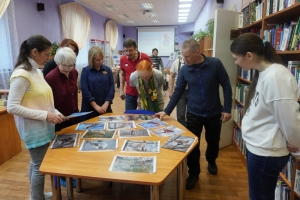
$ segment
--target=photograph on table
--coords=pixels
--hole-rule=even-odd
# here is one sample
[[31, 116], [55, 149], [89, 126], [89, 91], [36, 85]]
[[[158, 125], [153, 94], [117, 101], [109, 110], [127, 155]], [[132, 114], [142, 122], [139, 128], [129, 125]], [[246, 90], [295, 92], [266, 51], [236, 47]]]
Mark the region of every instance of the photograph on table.
[[121, 115], [119, 116], [99, 116], [98, 121], [108, 122], [111, 121], [125, 121], [125, 116]]
[[134, 121], [145, 120], [149, 120], [154, 119], [153, 115], [141, 114], [133, 114], [131, 115], [126, 115], [128, 121]]
[[148, 130], [144, 129], [120, 129], [122, 130], [118, 130], [118, 136], [121, 138], [127, 138], [131, 137], [129, 138], [136, 137], [144, 137], [151, 136], [150, 132]]
[[174, 126], [166, 126], [168, 127], [164, 127], [156, 129], [151, 129], [151, 133], [152, 133], [159, 137], [168, 137], [176, 135], [180, 135], [181, 133], [185, 132], [185, 131], [178, 128]]
[[160, 153], [160, 141], [153, 141], [135, 140], [125, 140], [121, 149], [121, 151], [126, 152], [134, 152], [138, 153], [142, 152], [147, 153]]
[[71, 133], [69, 134], [62, 134], [56, 135], [50, 147], [50, 148], [54, 149], [55, 148], [66, 148], [75, 147], [77, 143], [78, 133]]
[[187, 152], [196, 140], [196, 138], [192, 137], [177, 135], [176, 135], [172, 137], [162, 145], [162, 148], [184, 152]]
[[127, 121], [123, 122], [107, 122], [107, 129], [110, 130], [121, 129], [132, 128], [136, 128], [136, 126], [134, 122], [132, 121]]
[[148, 174], [156, 173], [156, 156], [147, 157], [141, 156], [126, 156], [116, 155], [113, 160], [111, 165], [109, 171], [114, 172], [124, 172], [143, 173], [150, 173]]
[[117, 149], [118, 147], [118, 140], [116, 139], [107, 139], [103, 140], [83, 140], [83, 141], [79, 149], [79, 152], [95, 152], [108, 151], [112, 151]]
[[167, 124], [168, 123], [164, 122], [157, 118], [154, 118], [154, 119], [141, 122], [138, 122], [137, 124], [145, 129], [157, 128], [162, 126], [166, 126]]
[[89, 139], [102, 138], [114, 138], [115, 134], [116, 134], [117, 130], [88, 130], [80, 137], [83, 138]]
[[104, 130], [105, 128], [105, 124], [107, 123], [103, 122], [94, 122], [90, 123], [86, 122], [87, 123], [79, 123], [76, 128], [75, 130]]

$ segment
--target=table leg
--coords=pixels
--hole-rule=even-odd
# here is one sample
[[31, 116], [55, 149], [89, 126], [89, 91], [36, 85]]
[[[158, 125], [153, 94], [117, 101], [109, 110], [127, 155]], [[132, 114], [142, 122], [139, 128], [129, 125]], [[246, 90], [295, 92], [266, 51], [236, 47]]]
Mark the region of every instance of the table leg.
[[184, 158], [180, 164], [178, 165], [177, 170], [177, 198], [178, 200], [182, 200], [185, 199], [185, 188], [186, 184], [187, 170], [187, 158]]
[[66, 177], [67, 186], [67, 190], [68, 200], [74, 200], [73, 187], [72, 182], [72, 178], [70, 177]]
[[77, 178], [76, 181], [76, 192], [79, 193], [82, 191], [81, 178]]
[[153, 200], [159, 200], [159, 186], [155, 185], [150, 185], [150, 199]]
[[50, 176], [51, 180], [52, 192], [53, 200], [60, 200], [62, 199], [61, 194], [61, 188], [59, 180], [59, 176], [58, 178], [57, 175], [55, 179], [53, 175]]

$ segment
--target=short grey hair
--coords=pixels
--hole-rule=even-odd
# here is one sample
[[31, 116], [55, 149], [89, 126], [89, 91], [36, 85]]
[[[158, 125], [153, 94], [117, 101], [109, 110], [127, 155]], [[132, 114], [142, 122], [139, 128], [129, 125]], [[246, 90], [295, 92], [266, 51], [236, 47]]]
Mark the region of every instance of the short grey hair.
[[54, 60], [57, 65], [64, 64], [68, 65], [75, 64], [76, 62], [76, 55], [72, 49], [68, 47], [62, 47], [57, 50], [55, 55]]
[[189, 40], [184, 41], [181, 48], [184, 49], [189, 49], [189, 51], [193, 52], [197, 52], [195, 51], [200, 50], [200, 45], [196, 40], [192, 39], [187, 39]]
[[102, 49], [98, 46], [93, 46], [89, 49], [88, 54], [88, 66], [91, 68], [95, 67], [93, 65], [93, 59], [98, 55], [100, 55], [103, 59], [104, 57], [104, 55]]

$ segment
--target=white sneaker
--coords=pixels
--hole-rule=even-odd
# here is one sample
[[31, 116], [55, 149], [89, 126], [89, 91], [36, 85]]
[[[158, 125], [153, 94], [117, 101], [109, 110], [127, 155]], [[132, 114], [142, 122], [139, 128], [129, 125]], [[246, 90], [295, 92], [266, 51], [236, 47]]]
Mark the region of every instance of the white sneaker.
[[[44, 196], [45, 200], [52, 200], [52, 192], [48, 192], [44, 193]], [[33, 200], [30, 195], [29, 200]]]
[[52, 192], [46, 192], [48, 193], [44, 193], [45, 200], [52, 200]]

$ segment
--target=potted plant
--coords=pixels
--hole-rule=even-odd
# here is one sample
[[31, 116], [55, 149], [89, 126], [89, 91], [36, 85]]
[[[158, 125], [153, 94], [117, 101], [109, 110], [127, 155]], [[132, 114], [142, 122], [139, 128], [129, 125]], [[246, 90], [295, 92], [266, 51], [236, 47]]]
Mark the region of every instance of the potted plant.
[[209, 19], [211, 20], [208, 20], [205, 26], [206, 26], [206, 30], [205, 30], [207, 34], [212, 38], [210, 39], [213, 39], [214, 33], [214, 19]]
[[48, 59], [52, 59], [54, 56], [56, 52], [56, 51], [59, 47], [59, 43], [57, 42], [53, 42], [52, 45], [52, 49], [50, 53], [50, 58]]
[[191, 37], [191, 38], [196, 40], [197, 41], [198, 41], [207, 36], [209, 34], [207, 32], [200, 29], [199, 31], [194, 33]]

